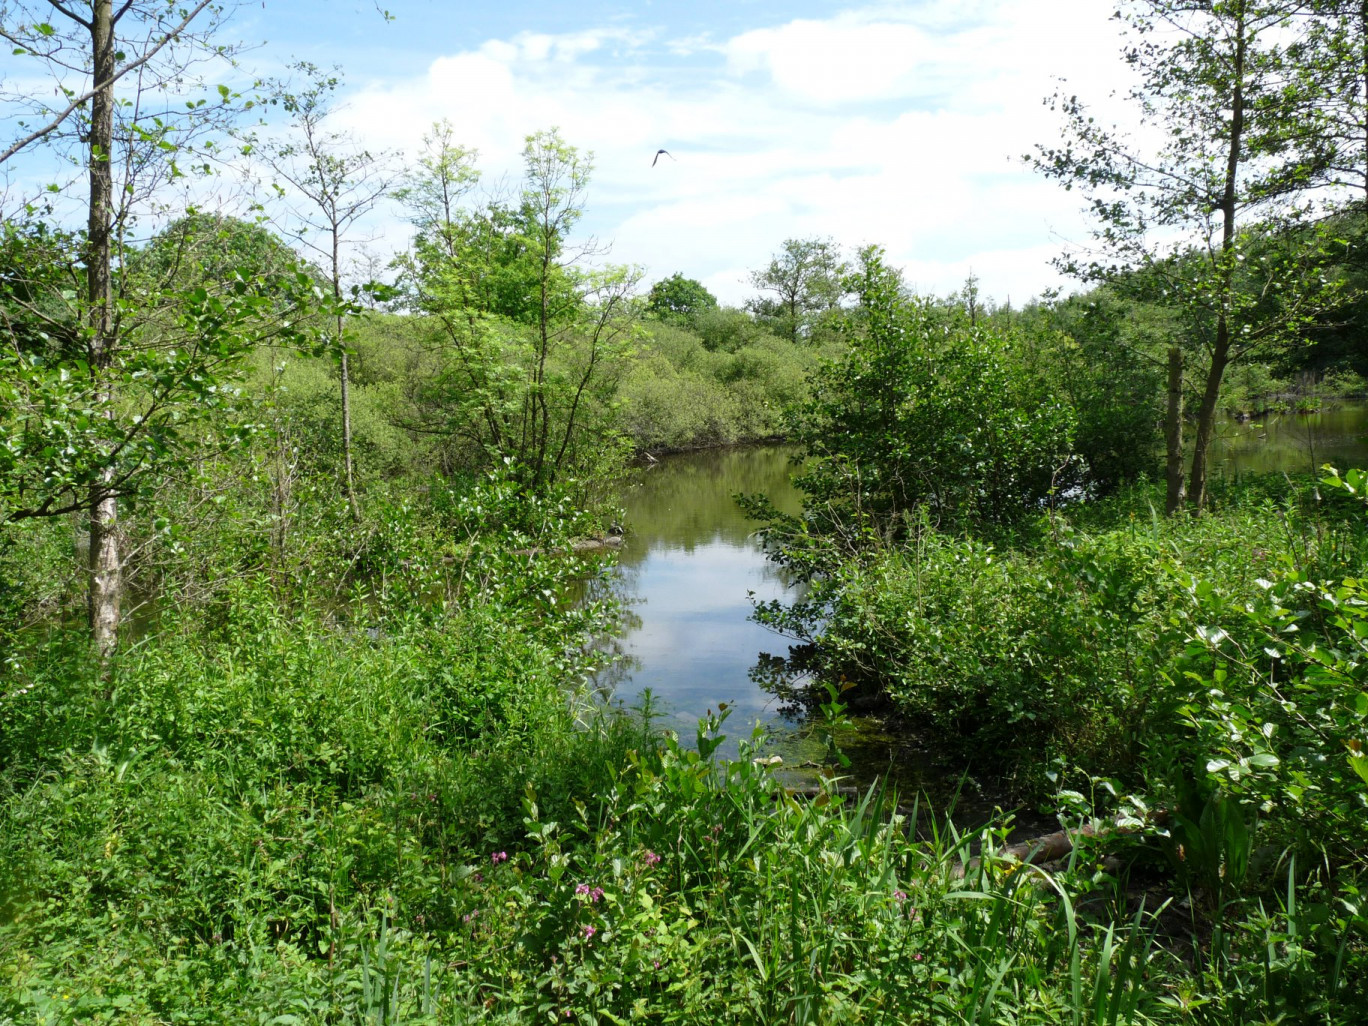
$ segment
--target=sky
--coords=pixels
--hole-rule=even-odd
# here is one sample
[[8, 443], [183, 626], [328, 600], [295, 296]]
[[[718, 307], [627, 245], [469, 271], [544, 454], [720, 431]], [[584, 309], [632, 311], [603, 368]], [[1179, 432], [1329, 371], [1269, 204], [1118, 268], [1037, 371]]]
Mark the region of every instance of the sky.
[[[608, 260], [642, 267], [647, 284], [676, 272], [698, 279], [725, 303], [739, 304], [752, 294], [747, 273], [765, 264], [787, 238], [831, 238], [847, 250], [878, 243], [916, 291], [946, 296], [974, 274], [984, 295], [1018, 303], [1064, 282], [1049, 262], [1067, 246], [1086, 242], [1089, 228], [1078, 197], [1032, 171], [1021, 158], [1037, 145], [1057, 142], [1060, 122], [1041, 101], [1059, 87], [1100, 100], [1122, 83], [1118, 35], [1109, 4], [1088, 0], [930, 0], [864, 4], [834, 0], [646, 2], [511, 0], [458, 5], [440, 0], [256, 0], [242, 4], [222, 34], [258, 45], [245, 58], [253, 70], [277, 75], [294, 59], [340, 68], [346, 80], [335, 124], [368, 148], [394, 151], [409, 166], [432, 122], [449, 119], [457, 142], [478, 149], [483, 181], [491, 188], [517, 181], [525, 136], [555, 126], [568, 143], [593, 154], [594, 170], [579, 230], [609, 248]], [[402, 211], [392, 205], [372, 215], [365, 229], [373, 253], [403, 249], [408, 235]], [[651, 161], [661, 147], [674, 157]]]

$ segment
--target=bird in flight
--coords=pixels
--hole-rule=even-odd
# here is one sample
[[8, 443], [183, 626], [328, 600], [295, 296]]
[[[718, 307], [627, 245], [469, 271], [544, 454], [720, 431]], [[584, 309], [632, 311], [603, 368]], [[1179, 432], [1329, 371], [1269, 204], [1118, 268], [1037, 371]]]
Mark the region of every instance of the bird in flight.
[[654, 156], [651, 167], [655, 167], [660, 155], [668, 156], [672, 161], [677, 160], [666, 149], [659, 149]]

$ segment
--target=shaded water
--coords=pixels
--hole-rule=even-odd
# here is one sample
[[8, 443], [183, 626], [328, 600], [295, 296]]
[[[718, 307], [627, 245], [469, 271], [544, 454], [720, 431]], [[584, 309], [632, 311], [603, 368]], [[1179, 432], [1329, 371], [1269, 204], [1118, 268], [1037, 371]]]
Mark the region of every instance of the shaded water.
[[1315, 473], [1326, 462], [1341, 468], [1368, 466], [1368, 402], [1357, 401], [1328, 406], [1316, 412], [1287, 412], [1240, 422], [1228, 418], [1218, 422], [1216, 439], [1211, 452], [1209, 474], [1214, 478], [1266, 473]]

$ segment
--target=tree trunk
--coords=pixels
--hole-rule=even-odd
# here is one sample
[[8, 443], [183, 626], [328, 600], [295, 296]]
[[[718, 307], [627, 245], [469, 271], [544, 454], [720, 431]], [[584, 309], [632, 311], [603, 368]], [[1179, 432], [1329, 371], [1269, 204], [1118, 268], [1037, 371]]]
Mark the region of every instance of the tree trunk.
[[1244, 104], [1244, 80], [1248, 39], [1245, 16], [1242, 9], [1236, 21], [1237, 40], [1231, 77], [1233, 81], [1231, 119], [1223, 192], [1219, 207], [1222, 213], [1222, 240], [1220, 258], [1216, 335], [1202, 401], [1199, 409], [1188, 495], [1188, 503], [1199, 512], [1206, 506], [1207, 454], [1213, 433], [1222, 377], [1230, 358], [1230, 310], [1233, 298], [1236, 224], [1236, 189], [1243, 152]]
[[1182, 390], [1182, 374], [1183, 364], [1181, 348], [1174, 346], [1169, 349], [1168, 360], [1168, 396], [1166, 418], [1166, 514], [1171, 515], [1177, 512], [1184, 502], [1185, 494], [1183, 473]]
[[340, 393], [342, 412], [342, 435], [344, 459], [345, 492], [353, 520], [359, 523], [361, 519], [358, 501], [356, 497], [352, 442], [349, 371], [349, 365], [344, 336], [344, 317], [341, 311], [340, 256], [340, 239], [338, 223], [334, 218], [332, 230], [332, 283], [335, 303], [339, 311], [336, 315], [336, 336], [340, 357]]
[[1358, 29], [1360, 36], [1360, 49], [1359, 84], [1362, 90], [1360, 115], [1362, 119], [1363, 141], [1364, 146], [1363, 157], [1365, 164], [1363, 169], [1364, 177], [1365, 207], [1368, 208], [1368, 0], [1360, 3]]
[[117, 500], [111, 496], [105, 495], [98, 498], [90, 513], [88, 617], [93, 642], [103, 663], [111, 657], [117, 645], [122, 587], [122, 566], [120, 557], [117, 518]]
[[1207, 456], [1214, 431], [1214, 424], [1219, 402], [1220, 384], [1227, 361], [1228, 342], [1224, 345], [1219, 343], [1213, 355], [1202, 400], [1198, 414], [1192, 465], [1188, 489], [1188, 500], [1191, 507], [1200, 512], [1205, 506], [1207, 495]]
[[[93, 87], [88, 156], [89, 210], [84, 260], [86, 265], [89, 338], [89, 364], [96, 395], [113, 417], [112, 370], [116, 344], [112, 313], [112, 215], [113, 191], [111, 155], [113, 136], [113, 85], [115, 66], [112, 0], [94, 0], [88, 25], [92, 37]], [[117, 643], [122, 585], [122, 571], [117, 528], [117, 499], [107, 492], [113, 471], [107, 468], [99, 484], [92, 487], [89, 498], [90, 536], [88, 597], [88, 618], [92, 639], [103, 663], [111, 656]]]

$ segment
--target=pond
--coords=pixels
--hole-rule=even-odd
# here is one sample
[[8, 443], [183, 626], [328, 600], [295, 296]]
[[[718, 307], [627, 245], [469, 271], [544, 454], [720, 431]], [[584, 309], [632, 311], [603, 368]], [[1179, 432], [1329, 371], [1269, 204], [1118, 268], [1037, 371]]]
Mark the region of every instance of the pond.
[[[782, 512], [799, 513], [801, 498], [790, 482], [792, 451], [779, 445], [708, 451], [671, 456], [636, 471], [623, 495], [628, 535], [621, 552], [618, 588], [629, 609], [629, 626], [620, 641], [623, 658], [599, 680], [601, 686], [626, 707], [638, 706], [647, 688], [658, 704], [656, 724], [675, 731], [683, 744], [692, 747], [699, 717], [725, 703], [730, 709], [722, 755], [736, 757], [738, 738], [747, 738], [758, 724], [770, 735], [765, 752], [781, 756], [785, 782], [799, 787], [811, 783], [826, 761], [826, 731], [815, 730], [802, 711], [789, 706], [759, 682], [757, 668], [765, 655], [787, 657], [789, 641], [750, 621], [752, 602], [786, 597], [783, 573], [765, 558], [754, 523], [743, 515], [732, 497], [738, 493], [764, 493]], [[906, 794], [924, 791], [943, 802], [958, 788], [965, 766], [938, 767], [915, 738], [888, 731], [877, 717], [856, 717], [834, 736], [852, 765], [841, 773], [860, 786], [886, 775]], [[996, 803], [971, 782], [959, 804], [963, 814], [986, 818]]]
[[[620, 593], [629, 604], [631, 624], [620, 642], [625, 657], [601, 682], [623, 705], [636, 705], [647, 688], [661, 704], [660, 725], [677, 731], [683, 743], [691, 744], [699, 717], [725, 703], [731, 708], [728, 753], [758, 722], [775, 735], [771, 749], [783, 757], [787, 773], [820, 761], [825, 747], [803, 719], [755, 679], [762, 654], [788, 655], [788, 641], [749, 621], [752, 602], [784, 597], [786, 587], [779, 569], [766, 561], [752, 521], [747, 520], [732, 499], [736, 493], [764, 493], [784, 512], [798, 512], [799, 497], [789, 481], [791, 450], [770, 446], [710, 451], [671, 456], [636, 471], [623, 496], [629, 533], [621, 554]], [[1220, 425], [1212, 465], [1213, 476], [1286, 471], [1307, 472], [1323, 463], [1368, 465], [1368, 403], [1359, 402], [1308, 414], [1287, 413], [1245, 423], [1229, 420]], [[853, 763], [850, 773], [860, 783], [890, 771], [905, 793], [910, 788], [945, 794], [969, 767], [936, 767], [914, 738], [888, 733], [876, 719], [866, 718], [840, 737], [841, 746]]]
[[1368, 465], [1368, 402], [1356, 401], [1327, 406], [1316, 412], [1288, 412], [1242, 421], [1227, 419], [1218, 422], [1216, 439], [1211, 452], [1210, 474], [1212, 478], [1231, 477], [1259, 473], [1314, 473], [1326, 462], [1341, 468]]

